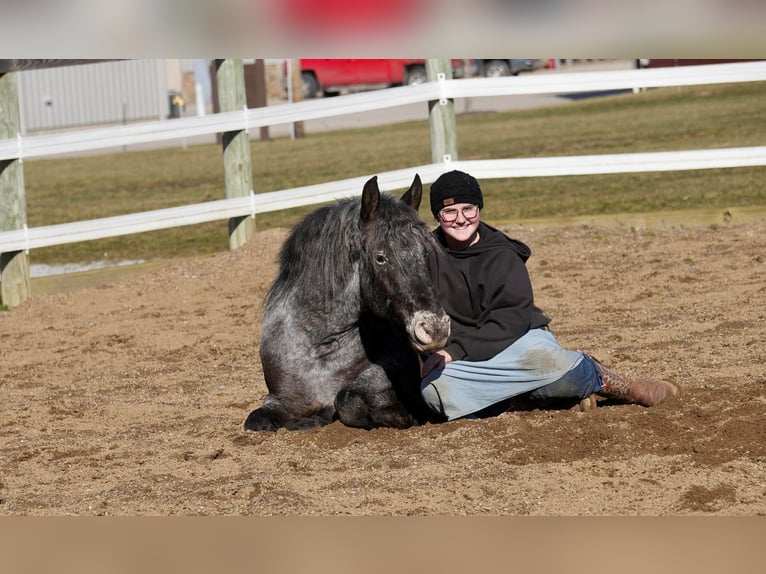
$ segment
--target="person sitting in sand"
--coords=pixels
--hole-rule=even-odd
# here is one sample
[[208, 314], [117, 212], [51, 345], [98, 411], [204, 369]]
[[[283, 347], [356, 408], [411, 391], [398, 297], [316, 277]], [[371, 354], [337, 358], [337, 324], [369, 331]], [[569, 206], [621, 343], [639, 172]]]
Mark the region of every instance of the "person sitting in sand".
[[422, 364], [421, 392], [429, 407], [449, 420], [465, 417], [493, 416], [505, 412], [521, 396], [527, 404], [544, 406], [567, 401], [585, 410], [596, 406], [596, 395], [648, 407], [656, 405], [678, 393], [678, 388], [670, 382], [627, 377], [616, 373], [588, 354], [562, 348], [549, 328], [550, 319], [536, 306], [526, 263], [532, 252], [528, 246], [481, 221], [483, 195], [478, 181], [469, 174], [455, 170], [440, 176], [430, 187], [431, 210], [439, 225], [433, 232], [442, 249], [431, 262], [430, 271], [438, 299], [451, 320], [451, 333], [445, 347], [425, 357]]

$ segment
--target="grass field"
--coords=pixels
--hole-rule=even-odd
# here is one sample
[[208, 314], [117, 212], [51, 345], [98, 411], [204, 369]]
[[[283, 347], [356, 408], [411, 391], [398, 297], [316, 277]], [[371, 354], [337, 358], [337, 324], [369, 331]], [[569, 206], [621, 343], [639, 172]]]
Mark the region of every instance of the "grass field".
[[[766, 145], [766, 82], [662, 89], [581, 100], [565, 105], [513, 112], [458, 115], [459, 160], [684, 150]], [[218, 145], [206, 145], [76, 158], [27, 161], [24, 165], [29, 227], [111, 216], [225, 198], [222, 153]], [[491, 223], [523, 222], [527, 219], [676, 210], [766, 206], [766, 168], [739, 168], [677, 172], [490, 180], [482, 182], [486, 205], [484, 219]], [[426, 120], [372, 128], [310, 134], [301, 139], [277, 138], [269, 142], [251, 141], [255, 193], [367, 175], [430, 163], [429, 129]], [[219, 252], [228, 249], [226, 221], [36, 250], [30, 255], [33, 263], [49, 263], [161, 259]], [[258, 229], [292, 225], [314, 206], [258, 216]], [[426, 221], [432, 220], [425, 201], [421, 212]]]

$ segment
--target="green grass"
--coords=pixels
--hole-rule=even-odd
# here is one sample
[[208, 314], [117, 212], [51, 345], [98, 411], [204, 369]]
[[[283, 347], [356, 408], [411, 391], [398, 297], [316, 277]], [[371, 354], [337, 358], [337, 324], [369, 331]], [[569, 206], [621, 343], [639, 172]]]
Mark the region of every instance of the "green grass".
[[[757, 83], [658, 89], [638, 94], [621, 94], [531, 110], [457, 116], [460, 160], [645, 152], [766, 145], [766, 81]], [[217, 144], [77, 158], [26, 161], [24, 167], [29, 227], [111, 216], [225, 198], [222, 153]], [[499, 222], [520, 221], [530, 218], [766, 205], [766, 168], [741, 168], [677, 172], [489, 180], [482, 182], [486, 204], [484, 219]], [[276, 138], [270, 142], [250, 141], [256, 193], [355, 177], [430, 163], [429, 129], [427, 120], [379, 127], [309, 134], [303, 139]], [[85, 262], [93, 260], [153, 259], [213, 253], [229, 249], [225, 221], [36, 250], [32, 254], [33, 262]], [[293, 225], [314, 206], [259, 215], [257, 229]], [[422, 213], [427, 222], [432, 220], [425, 200]]]

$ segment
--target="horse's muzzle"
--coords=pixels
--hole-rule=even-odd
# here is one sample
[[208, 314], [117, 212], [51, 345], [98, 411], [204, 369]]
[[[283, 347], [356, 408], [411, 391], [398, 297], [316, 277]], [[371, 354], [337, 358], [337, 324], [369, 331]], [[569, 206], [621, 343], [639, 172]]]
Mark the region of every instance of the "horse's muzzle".
[[415, 347], [419, 352], [431, 352], [439, 349], [445, 346], [450, 333], [450, 318], [444, 313], [438, 314], [431, 312], [417, 311], [410, 324], [409, 333]]

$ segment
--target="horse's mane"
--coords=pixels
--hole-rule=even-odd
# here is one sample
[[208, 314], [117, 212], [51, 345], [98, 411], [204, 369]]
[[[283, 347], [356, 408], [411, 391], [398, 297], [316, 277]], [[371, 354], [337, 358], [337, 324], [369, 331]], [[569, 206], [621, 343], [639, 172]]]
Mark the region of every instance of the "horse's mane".
[[308, 215], [292, 231], [280, 250], [280, 267], [278, 276], [271, 289], [268, 297], [274, 297], [289, 291], [298, 291], [310, 297], [320, 297], [324, 292], [331, 299], [342, 295], [348, 288], [349, 283], [355, 280], [361, 247], [360, 243], [359, 216], [359, 201], [349, 199], [340, 201], [334, 205], [322, 207]]
[[[362, 236], [359, 226], [360, 200], [346, 199], [332, 205], [323, 207], [308, 215], [292, 231], [281, 248], [279, 274], [269, 293], [269, 298], [283, 296], [288, 293], [299, 294], [303, 301], [322, 308], [340, 299], [358, 296], [359, 266]], [[437, 247], [430, 231], [415, 212], [390, 194], [381, 193], [379, 211], [380, 217], [367, 232], [374, 234], [376, 239], [388, 243], [404, 235], [413, 239]]]

